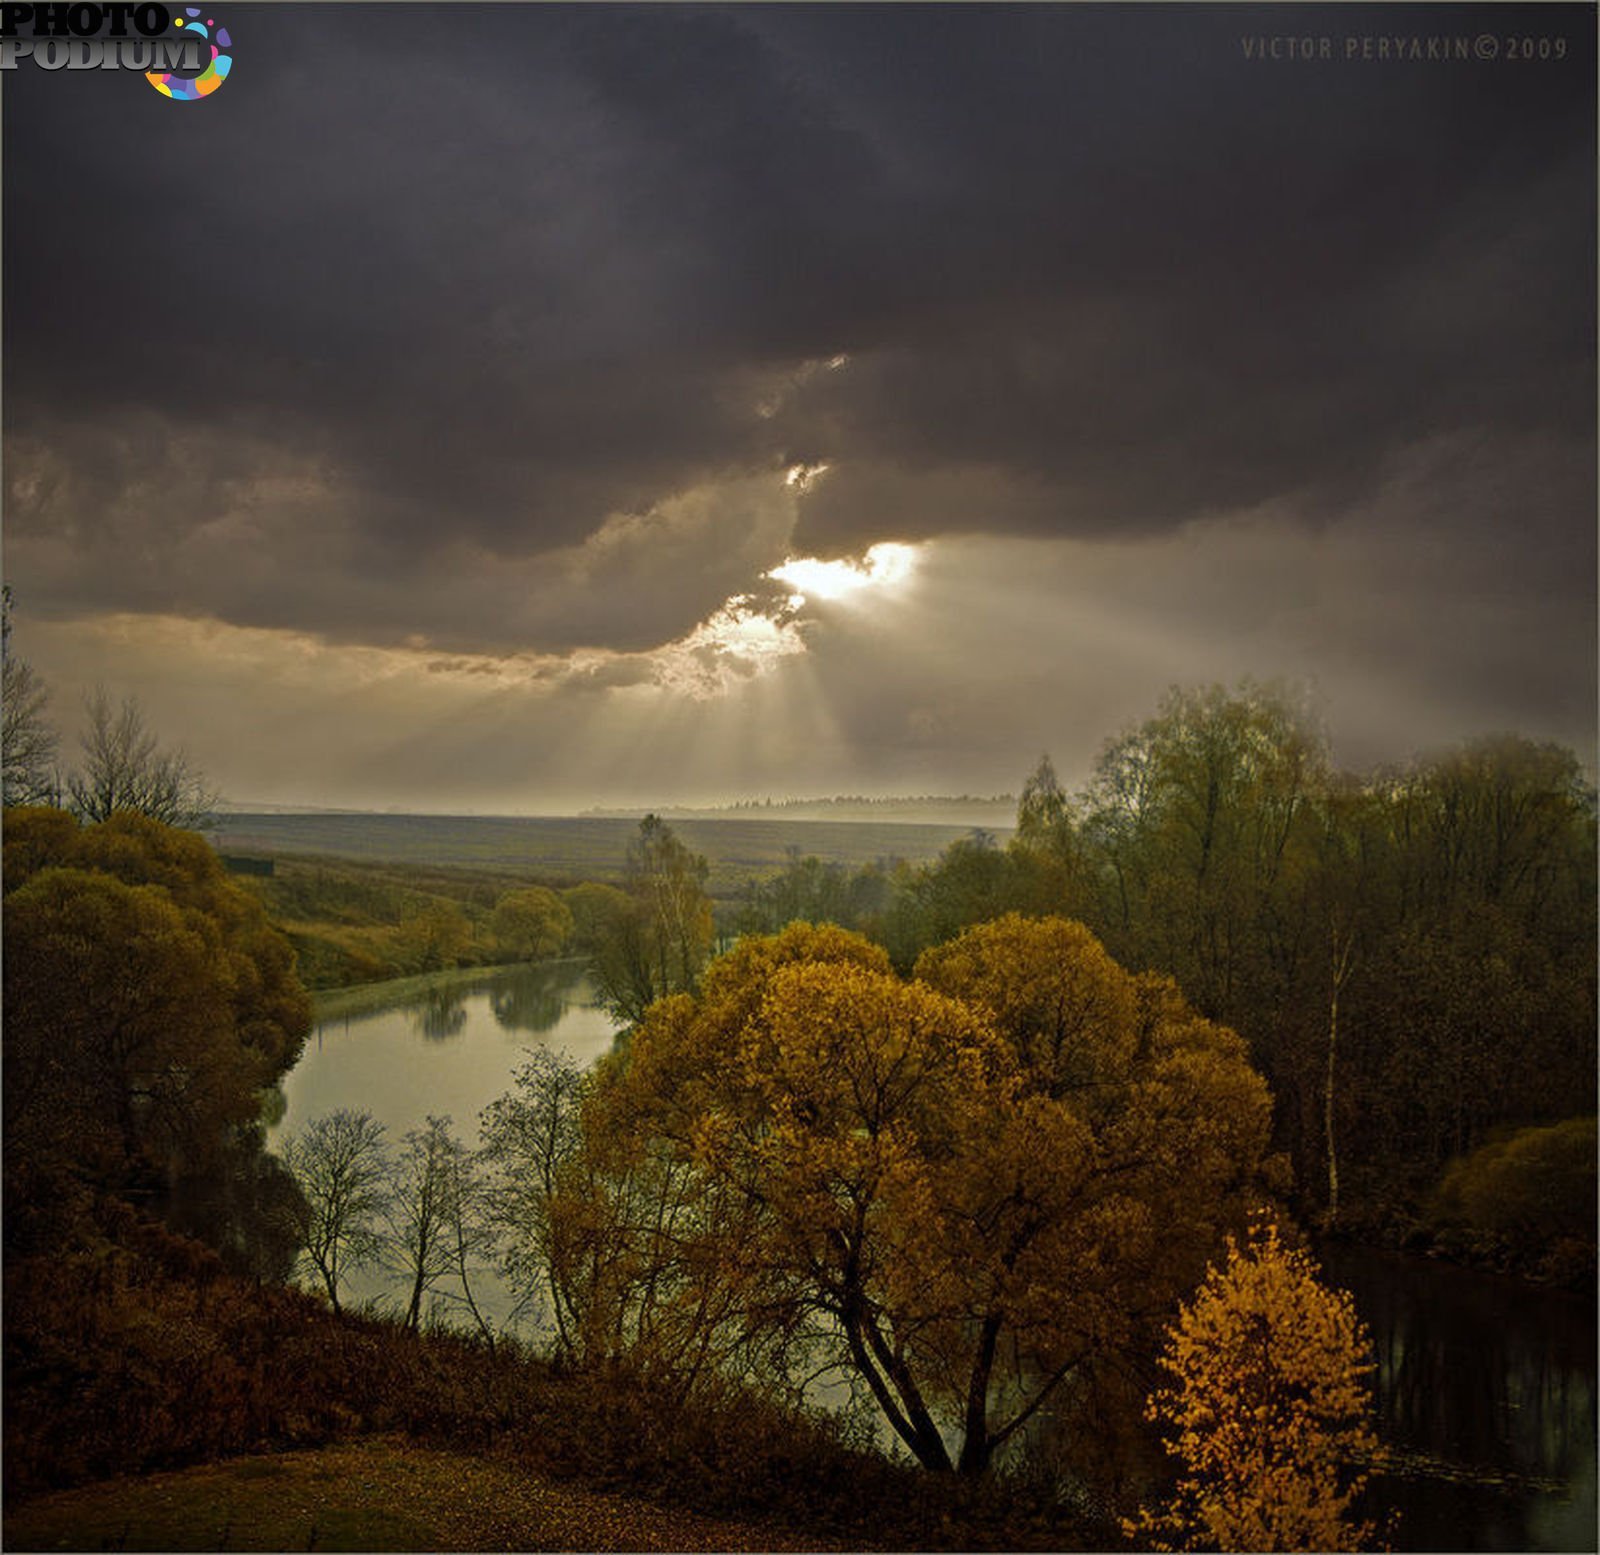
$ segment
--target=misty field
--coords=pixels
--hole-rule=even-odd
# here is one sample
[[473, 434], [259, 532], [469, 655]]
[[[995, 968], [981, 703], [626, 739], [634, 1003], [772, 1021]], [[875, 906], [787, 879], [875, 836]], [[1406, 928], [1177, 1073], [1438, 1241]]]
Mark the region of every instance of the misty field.
[[[583, 880], [613, 881], [622, 878], [629, 842], [638, 834], [637, 820], [625, 817], [468, 817], [351, 812], [299, 814], [240, 813], [223, 816], [213, 838], [219, 852], [279, 855], [326, 855], [353, 859], [475, 869], [572, 883]], [[714, 898], [734, 896], [746, 882], [782, 867], [789, 849], [852, 867], [895, 858], [918, 864], [935, 858], [951, 843], [971, 833], [969, 827], [946, 824], [748, 819], [675, 820], [674, 829], [689, 848], [703, 855], [711, 866], [706, 889]]]

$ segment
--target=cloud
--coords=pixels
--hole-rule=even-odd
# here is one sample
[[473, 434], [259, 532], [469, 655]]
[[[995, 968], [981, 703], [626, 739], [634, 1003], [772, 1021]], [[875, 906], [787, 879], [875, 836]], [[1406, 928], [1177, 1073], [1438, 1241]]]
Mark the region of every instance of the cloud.
[[[1592, 16], [1561, 10], [1573, 57], [1533, 70], [1274, 69], [1243, 59], [1234, 13], [1092, 8], [639, 10], [335, 8], [241, 7], [238, 36], [251, 61], [204, 127], [127, 99], [128, 81], [17, 73], [6, 98], [9, 295], [6, 422], [18, 580], [40, 610], [172, 610], [384, 644], [419, 636], [443, 648], [641, 647], [674, 639], [794, 547], [826, 557], [943, 534], [1115, 536], [1167, 533], [1206, 515], [1289, 499], [1308, 523], [1372, 494], [1396, 453], [1463, 432], [1593, 439], [1593, 315]], [[763, 505], [743, 537], [718, 503], [796, 462], [831, 467], [790, 519]], [[1384, 25], [1438, 30], [1440, 13], [1392, 8]], [[1295, 19], [1348, 31], [1348, 12]]]
[[[6, 85], [6, 572], [61, 706], [98, 678], [127, 685], [245, 797], [500, 805], [772, 791], [1012, 787], [1044, 745], [1081, 776], [1105, 734], [1147, 711], [1171, 681], [1284, 673], [1317, 681], [1353, 763], [1493, 725], [1593, 742], [1595, 16], [1582, 8], [1295, 8], [1296, 31], [1488, 29], [1561, 33], [1569, 57], [1532, 67], [1273, 64], [1244, 58], [1239, 28], [1271, 29], [1289, 12], [1202, 7], [275, 7], [230, 10], [243, 64], [223, 95], [189, 114], [109, 72], [15, 72]], [[800, 577], [853, 579], [890, 545], [915, 551], [904, 585], [830, 597]]]

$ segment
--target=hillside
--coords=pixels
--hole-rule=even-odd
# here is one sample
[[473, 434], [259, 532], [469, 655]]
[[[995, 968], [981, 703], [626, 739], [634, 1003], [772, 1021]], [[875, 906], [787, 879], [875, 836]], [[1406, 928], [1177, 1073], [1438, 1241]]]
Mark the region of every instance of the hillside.
[[557, 1481], [474, 1453], [426, 1448], [397, 1437], [374, 1437], [298, 1452], [247, 1456], [173, 1472], [117, 1479], [33, 1499], [7, 1509], [4, 1540], [8, 1548], [343, 1550], [381, 1549], [480, 1550], [791, 1550], [827, 1548], [778, 1525], [714, 1517]]

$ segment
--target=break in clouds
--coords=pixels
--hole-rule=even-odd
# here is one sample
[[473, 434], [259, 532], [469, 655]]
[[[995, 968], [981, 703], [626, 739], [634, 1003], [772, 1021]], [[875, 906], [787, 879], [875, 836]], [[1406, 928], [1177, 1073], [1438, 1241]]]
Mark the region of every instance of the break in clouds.
[[[20, 600], [20, 644], [63, 689], [119, 677], [255, 793], [275, 706], [329, 723], [316, 780], [341, 796], [515, 804], [680, 742], [686, 769], [718, 787], [1010, 786], [1045, 744], [1070, 768], [1177, 679], [1285, 674], [1315, 682], [1352, 759], [1376, 759], [1495, 726], [1589, 744], [1594, 700], [1594, 17], [1582, 8], [1517, 7], [1516, 28], [1566, 36], [1565, 62], [1460, 66], [1246, 60], [1235, 12], [1205, 7], [238, 8], [228, 13], [241, 65], [215, 101], [177, 108], [116, 73], [17, 73], [5, 90], [6, 572]], [[1252, 30], [1435, 32], [1489, 9], [1301, 7], [1252, 11]], [[907, 546], [900, 575], [833, 596], [774, 576], [802, 558], [863, 560], [880, 545]], [[422, 731], [440, 726], [472, 759], [434, 762]]]

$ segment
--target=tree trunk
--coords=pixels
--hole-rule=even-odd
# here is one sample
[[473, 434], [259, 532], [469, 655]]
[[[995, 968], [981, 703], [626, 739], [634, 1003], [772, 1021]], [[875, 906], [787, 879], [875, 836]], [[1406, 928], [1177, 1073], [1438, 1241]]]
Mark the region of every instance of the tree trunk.
[[990, 1314], [984, 1320], [970, 1378], [958, 1472], [972, 1477], [982, 1474], [988, 1466], [992, 1447], [987, 1424], [988, 1391], [997, 1342], [1003, 1320], [999, 1314]]
[[1334, 955], [1330, 995], [1327, 1064], [1324, 1087], [1324, 1123], [1326, 1140], [1329, 1200], [1327, 1213], [1330, 1225], [1337, 1220], [1339, 1208], [1339, 1181], [1334, 1122], [1336, 1047], [1337, 1043], [1339, 994], [1348, 975], [1353, 939], [1352, 932], [1346, 938], [1341, 951], [1334, 936]]

